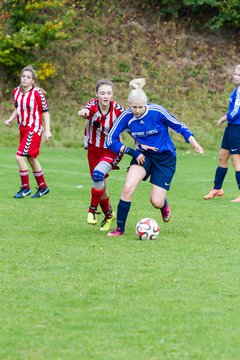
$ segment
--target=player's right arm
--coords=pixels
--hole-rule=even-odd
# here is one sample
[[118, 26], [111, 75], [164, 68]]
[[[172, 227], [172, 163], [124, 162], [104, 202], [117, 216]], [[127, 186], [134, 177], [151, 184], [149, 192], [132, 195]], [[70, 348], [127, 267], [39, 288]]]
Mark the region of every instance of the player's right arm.
[[5, 125], [9, 127], [13, 126], [12, 125], [12, 123], [15, 119], [16, 121], [17, 115], [17, 110], [15, 109], [8, 120], [5, 121]]
[[118, 153], [120, 152], [124, 154], [127, 154], [133, 157], [137, 161], [139, 165], [144, 163], [145, 159], [145, 157], [140, 151], [136, 150], [135, 150], [126, 146], [121, 142], [120, 137], [121, 133], [128, 129], [128, 119], [127, 112], [123, 112], [117, 120], [109, 133], [107, 140], [107, 147], [112, 151]]
[[78, 115], [86, 119], [90, 114], [90, 110], [86, 108], [82, 108], [78, 113]]
[[117, 119], [113, 125], [108, 135], [106, 144], [108, 148], [112, 151], [116, 153], [123, 152], [122, 149], [124, 149], [124, 145], [121, 141], [121, 136], [120, 138], [121, 133], [125, 131], [128, 127], [128, 119], [126, 115], [126, 111], [124, 111]]
[[224, 116], [220, 118], [220, 119], [216, 121], [216, 125], [219, 126], [221, 126], [226, 120], [227, 122], [227, 117], [225, 114]]

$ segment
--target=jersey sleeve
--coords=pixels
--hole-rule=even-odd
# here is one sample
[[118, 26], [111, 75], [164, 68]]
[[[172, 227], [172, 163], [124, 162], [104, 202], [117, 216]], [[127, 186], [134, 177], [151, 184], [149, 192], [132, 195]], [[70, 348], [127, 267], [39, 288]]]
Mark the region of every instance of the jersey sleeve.
[[121, 113], [125, 110], [119, 103], [115, 102], [114, 101], [114, 106], [115, 112], [118, 118], [118, 115], [119, 117]]
[[97, 105], [97, 103], [96, 99], [92, 99], [90, 100], [82, 106], [84, 107], [82, 108], [85, 108], [91, 111], [91, 109]]
[[239, 87], [236, 92], [236, 96], [234, 100], [233, 98], [233, 103], [227, 114], [227, 119], [230, 120], [237, 120], [235, 119], [240, 118], [240, 87]]
[[17, 103], [15, 96], [18, 89], [19, 88], [15, 88], [12, 93], [14, 105], [15, 109], [17, 109], [18, 105], [18, 101]]
[[42, 89], [36, 88], [36, 99], [38, 106], [40, 112], [45, 112], [49, 111], [48, 104], [42, 91], [40, 90]]
[[193, 134], [185, 124], [177, 119], [165, 109], [161, 108], [164, 110], [162, 112], [164, 120], [169, 127], [176, 132], [182, 135], [184, 138], [186, 142], [190, 142], [188, 140], [191, 135], [193, 135]]

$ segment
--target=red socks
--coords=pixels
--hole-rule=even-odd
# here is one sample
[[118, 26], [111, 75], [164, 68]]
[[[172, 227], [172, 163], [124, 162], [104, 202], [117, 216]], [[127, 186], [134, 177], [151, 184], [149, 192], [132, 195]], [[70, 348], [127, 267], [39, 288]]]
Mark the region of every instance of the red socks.
[[91, 188], [91, 208], [96, 208], [96, 210], [100, 202], [101, 197], [104, 192], [104, 189], [99, 189]]
[[101, 200], [100, 202], [100, 206], [102, 210], [105, 215], [108, 214], [110, 215], [112, 213], [111, 206], [110, 204], [109, 197], [106, 198]]
[[42, 170], [38, 172], [33, 172], [33, 174], [35, 177], [36, 181], [38, 185], [38, 188], [45, 188], [47, 186], [44, 178], [43, 172]]
[[92, 188], [91, 191], [91, 205], [89, 209], [91, 210], [92, 209], [96, 210], [99, 204], [102, 210], [106, 217], [111, 217], [112, 211], [109, 199], [109, 197], [106, 198], [101, 200], [101, 198], [104, 192], [104, 189], [100, 189]]
[[29, 171], [27, 170], [23, 171], [21, 171], [19, 172], [22, 186], [23, 187], [27, 189], [30, 189], [29, 180]]

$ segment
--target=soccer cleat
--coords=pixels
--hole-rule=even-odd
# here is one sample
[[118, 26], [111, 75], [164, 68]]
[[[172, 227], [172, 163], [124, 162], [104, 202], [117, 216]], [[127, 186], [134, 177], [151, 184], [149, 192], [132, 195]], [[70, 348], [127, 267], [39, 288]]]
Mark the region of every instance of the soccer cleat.
[[36, 193], [31, 197], [34, 198], [39, 198], [43, 196], [44, 195], [48, 194], [50, 190], [49, 189], [47, 186], [44, 188], [38, 188]]
[[97, 221], [96, 212], [88, 212], [87, 223], [91, 225], [96, 225], [97, 223]]
[[112, 216], [111, 218], [107, 218], [105, 217], [103, 221], [101, 223], [100, 231], [109, 231], [110, 227], [112, 223], [116, 218], [116, 216], [114, 212], [112, 212]]
[[203, 198], [207, 200], [210, 199], [214, 198], [215, 197], [222, 196], [224, 193], [225, 192], [221, 189], [212, 189], [208, 194], [203, 197]]
[[171, 211], [168, 203], [166, 203], [166, 204], [163, 208], [159, 209], [161, 210], [162, 218], [164, 222], [169, 222], [171, 218]]
[[114, 230], [108, 233], [107, 236], [113, 237], [118, 236], [120, 236], [124, 234], [124, 232], [120, 230], [122, 229], [119, 227]]
[[18, 198], [23, 198], [31, 194], [31, 190], [29, 189], [24, 188], [26, 187], [21, 187], [19, 191], [14, 195], [14, 198], [20, 199]]

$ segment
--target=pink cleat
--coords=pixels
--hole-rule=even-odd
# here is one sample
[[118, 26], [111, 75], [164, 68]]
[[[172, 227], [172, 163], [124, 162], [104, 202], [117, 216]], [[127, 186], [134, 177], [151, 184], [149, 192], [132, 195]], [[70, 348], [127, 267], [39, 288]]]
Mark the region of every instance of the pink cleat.
[[215, 197], [222, 196], [224, 193], [225, 192], [221, 189], [212, 189], [208, 194], [203, 197], [203, 198], [207, 200], [210, 199], [214, 198]]
[[123, 230], [122, 232], [119, 226], [118, 228], [117, 228], [114, 230], [108, 233], [107, 235], [111, 237], [120, 236], [124, 234]]
[[169, 222], [171, 218], [171, 211], [168, 203], [166, 203], [166, 204], [163, 208], [159, 209], [161, 210], [162, 218], [164, 222]]

